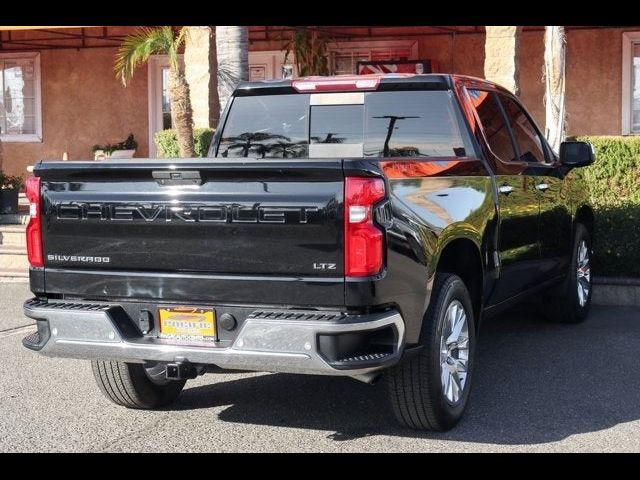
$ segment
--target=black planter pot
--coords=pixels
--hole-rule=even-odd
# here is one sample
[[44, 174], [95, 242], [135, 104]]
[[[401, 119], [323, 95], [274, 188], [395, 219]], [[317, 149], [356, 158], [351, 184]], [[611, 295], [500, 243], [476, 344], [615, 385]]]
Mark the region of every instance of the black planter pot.
[[19, 191], [12, 189], [0, 189], [0, 214], [18, 214], [18, 203]]

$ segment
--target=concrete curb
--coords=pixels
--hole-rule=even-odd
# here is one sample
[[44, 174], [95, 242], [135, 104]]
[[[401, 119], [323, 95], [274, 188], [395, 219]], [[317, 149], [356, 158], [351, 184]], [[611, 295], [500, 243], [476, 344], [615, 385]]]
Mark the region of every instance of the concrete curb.
[[640, 278], [612, 277], [594, 277], [594, 284], [592, 298], [593, 305], [618, 306], [640, 306]]

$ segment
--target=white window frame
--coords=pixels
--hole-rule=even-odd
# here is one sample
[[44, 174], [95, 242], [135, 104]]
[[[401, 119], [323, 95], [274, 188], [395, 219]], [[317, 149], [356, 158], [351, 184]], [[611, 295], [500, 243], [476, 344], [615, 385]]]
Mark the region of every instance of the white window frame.
[[35, 134], [8, 134], [0, 133], [0, 141], [7, 143], [42, 143], [42, 112], [41, 83], [40, 52], [16, 52], [14, 53], [0, 53], [0, 60], [21, 59], [27, 58], [34, 60], [34, 72], [35, 78], [34, 82], [35, 88]]
[[640, 43], [640, 32], [626, 32], [622, 34], [622, 125], [622, 135], [640, 135], [640, 131], [631, 131], [632, 109], [632, 75], [633, 67], [632, 60], [634, 43]]
[[[285, 50], [270, 50], [268, 51], [250, 51], [248, 57], [249, 69], [257, 67], [263, 67], [265, 74], [265, 80], [280, 79], [282, 78], [282, 69], [285, 59]], [[290, 52], [286, 65], [293, 65], [294, 77], [297, 77], [293, 52]]]
[[364, 50], [371, 52], [376, 50], [395, 49], [409, 49], [412, 59], [419, 59], [418, 41], [411, 39], [401, 39], [399, 40], [377, 40], [341, 41], [331, 42], [327, 44], [327, 49], [329, 56], [329, 61], [333, 63], [334, 57], [338, 54], [346, 54]]

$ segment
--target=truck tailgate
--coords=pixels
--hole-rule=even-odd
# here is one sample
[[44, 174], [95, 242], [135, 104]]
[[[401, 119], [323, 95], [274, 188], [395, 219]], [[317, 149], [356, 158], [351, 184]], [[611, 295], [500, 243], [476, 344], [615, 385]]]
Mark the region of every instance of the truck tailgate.
[[[42, 180], [42, 213], [45, 269], [94, 271], [168, 274], [181, 273], [215, 275], [293, 277], [336, 279], [343, 277], [343, 173], [341, 160], [281, 162], [248, 159], [240, 162], [192, 161], [62, 162], [41, 163], [35, 170]], [[343, 303], [343, 297], [332, 299], [336, 304]]]

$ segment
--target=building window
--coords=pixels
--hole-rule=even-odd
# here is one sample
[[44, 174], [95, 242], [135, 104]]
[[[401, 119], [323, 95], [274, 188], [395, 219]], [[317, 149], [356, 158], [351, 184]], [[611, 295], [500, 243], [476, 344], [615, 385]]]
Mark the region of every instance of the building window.
[[[167, 55], [154, 55], [149, 59], [148, 66], [148, 100], [149, 140], [149, 157], [156, 157], [157, 151], [154, 138], [156, 133], [160, 131], [172, 128], [169, 81], [170, 77], [170, 69], [169, 60]], [[183, 55], [178, 56], [182, 65], [184, 68]]]
[[622, 134], [640, 134], [640, 32], [628, 32], [623, 34], [623, 64], [622, 87]]
[[162, 108], [162, 121], [163, 129], [169, 129], [172, 127], [171, 114], [170, 102], [169, 89], [169, 83], [170, 71], [169, 67], [162, 67]]
[[393, 60], [400, 61], [418, 58], [417, 42], [411, 40], [407, 41], [401, 40], [399, 41], [380, 41], [358, 42], [343, 42], [329, 43], [328, 48], [330, 59], [330, 68], [333, 74], [356, 74], [358, 61], [374, 61]]
[[10, 54], [0, 54], [0, 137], [3, 142], [40, 142], [42, 138], [42, 128], [40, 70], [39, 53], [12, 53]]

